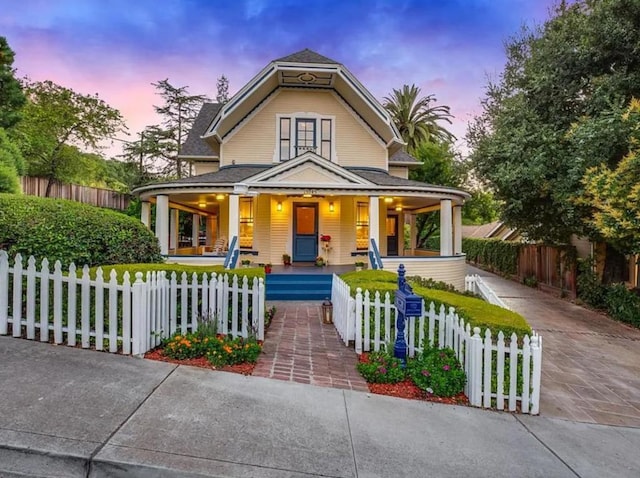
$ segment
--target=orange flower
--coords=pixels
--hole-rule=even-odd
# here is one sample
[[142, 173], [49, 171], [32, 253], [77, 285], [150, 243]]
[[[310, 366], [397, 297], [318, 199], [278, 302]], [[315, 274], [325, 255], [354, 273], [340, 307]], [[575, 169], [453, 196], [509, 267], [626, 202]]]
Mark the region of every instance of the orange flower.
[[232, 348], [227, 345], [226, 345], [222, 348], [229, 354], [233, 353], [232, 352]]

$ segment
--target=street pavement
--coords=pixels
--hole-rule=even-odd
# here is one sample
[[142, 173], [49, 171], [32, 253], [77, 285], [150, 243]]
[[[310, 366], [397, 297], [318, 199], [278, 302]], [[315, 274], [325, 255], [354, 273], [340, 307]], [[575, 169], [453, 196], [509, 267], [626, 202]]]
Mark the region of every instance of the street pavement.
[[41, 477], [356, 477], [447, 477], [458, 476], [491, 477], [640, 477], [640, 428], [581, 423], [554, 418], [526, 416], [379, 396], [359, 391], [339, 389], [205, 370], [0, 336], [0, 477], [36, 476]]

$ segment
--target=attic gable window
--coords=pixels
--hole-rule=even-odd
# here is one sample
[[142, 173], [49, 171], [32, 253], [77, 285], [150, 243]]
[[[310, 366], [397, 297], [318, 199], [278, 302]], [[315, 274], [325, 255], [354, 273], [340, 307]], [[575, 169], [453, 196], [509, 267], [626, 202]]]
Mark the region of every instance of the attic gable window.
[[330, 161], [334, 160], [335, 153], [334, 134], [334, 119], [321, 116], [310, 113], [288, 116], [278, 116], [277, 127], [277, 144], [275, 161], [286, 161], [307, 152], [312, 151]]

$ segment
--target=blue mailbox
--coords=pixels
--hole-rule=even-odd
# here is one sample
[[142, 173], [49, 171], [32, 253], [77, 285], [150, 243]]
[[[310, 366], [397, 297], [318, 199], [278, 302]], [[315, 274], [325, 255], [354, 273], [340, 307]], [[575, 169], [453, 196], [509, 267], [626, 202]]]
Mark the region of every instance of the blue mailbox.
[[395, 295], [395, 305], [397, 310], [396, 339], [394, 346], [394, 356], [402, 361], [403, 365], [406, 365], [407, 345], [405, 338], [405, 319], [408, 317], [419, 317], [422, 312], [422, 298], [413, 293], [411, 286], [406, 282], [404, 265], [400, 264], [398, 271], [398, 288]]

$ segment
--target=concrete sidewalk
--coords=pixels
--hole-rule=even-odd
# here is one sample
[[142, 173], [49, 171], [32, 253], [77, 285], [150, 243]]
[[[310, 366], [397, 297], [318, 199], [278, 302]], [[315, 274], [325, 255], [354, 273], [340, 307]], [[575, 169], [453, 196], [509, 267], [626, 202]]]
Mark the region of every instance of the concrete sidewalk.
[[371, 395], [367, 393], [236, 375], [70, 348], [0, 336], [0, 476], [93, 477], [246, 477], [393, 477], [416, 476], [631, 477], [640, 475], [640, 430], [515, 415]]

